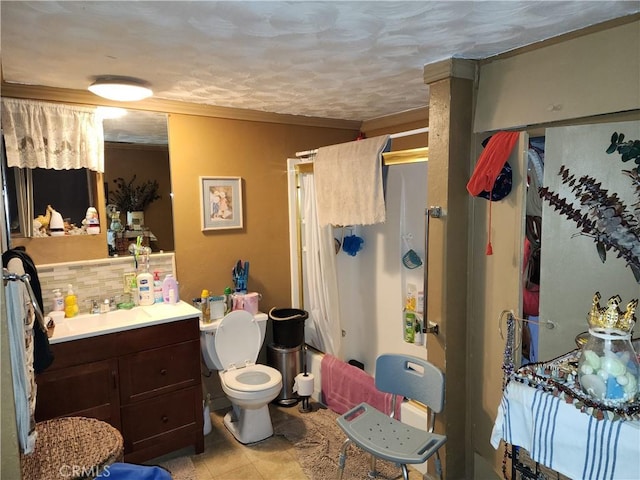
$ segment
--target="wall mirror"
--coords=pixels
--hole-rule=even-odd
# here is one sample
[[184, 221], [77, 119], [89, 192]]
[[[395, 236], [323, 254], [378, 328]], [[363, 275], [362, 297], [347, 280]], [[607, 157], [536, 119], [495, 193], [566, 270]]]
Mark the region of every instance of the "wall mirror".
[[[80, 226], [88, 206], [97, 206], [97, 188], [104, 188], [105, 203], [110, 204], [110, 194], [117, 186], [114, 180], [120, 178], [134, 186], [149, 182], [157, 182], [159, 198], [153, 202], [145, 209], [144, 230], [127, 232], [126, 236], [135, 240], [138, 234], [143, 233], [153, 251], [174, 251], [174, 245], [170, 166], [169, 162], [167, 116], [163, 113], [123, 109], [108, 109], [102, 111], [105, 141], [105, 171], [103, 175], [96, 174], [85, 169], [77, 170], [20, 169], [14, 168], [6, 169], [6, 197], [11, 237], [26, 237], [34, 218], [47, 215], [47, 206], [51, 205], [72, 223]], [[126, 212], [120, 212], [121, 224], [126, 227]], [[111, 223], [109, 217], [100, 222], [107, 230]]]
[[[523, 315], [531, 320], [527, 326], [530, 339], [522, 343], [525, 361], [545, 361], [556, 357], [575, 347], [575, 336], [588, 330], [587, 316], [595, 291], [602, 295], [601, 305], [605, 305], [610, 296], [619, 295], [622, 301], [620, 309], [624, 311], [628, 302], [640, 297], [640, 284], [625, 261], [618, 257], [615, 248], [608, 251], [604, 263], [600, 258], [593, 233], [582, 234], [576, 224], [534, 193], [539, 185], [547, 187], [582, 211], [587, 211], [558, 174], [562, 165], [580, 180], [584, 176], [593, 177], [611, 196], [614, 192], [626, 205], [632, 215], [637, 215], [638, 192], [631, 179], [623, 172], [634, 167], [633, 162], [623, 162], [619, 153], [607, 153], [613, 132], [624, 133], [628, 140], [640, 139], [640, 121], [605, 123], [549, 128], [543, 132], [544, 136], [531, 135], [528, 154], [527, 237], [529, 249], [525, 249], [525, 265], [523, 277]], [[602, 229], [607, 235], [616, 228]], [[525, 352], [524, 346], [528, 343], [529, 349]]]
[[[167, 114], [162, 113], [132, 110], [126, 110], [124, 115], [113, 118], [105, 118], [103, 122], [105, 137], [105, 167], [104, 180], [105, 196], [107, 205], [114, 205], [120, 213], [117, 217], [124, 228], [128, 226], [126, 207], [117, 205], [118, 194], [123, 192], [117, 185], [129, 185], [135, 189], [146, 184], [157, 183], [159, 197], [144, 208], [143, 230], [132, 229], [121, 232], [117, 246], [118, 253], [122, 253], [139, 234], [143, 234], [145, 243], [149, 244], [154, 252], [161, 251], [174, 251], [174, 245], [171, 182], [168, 143]], [[107, 216], [112, 215], [108, 212], [116, 208], [107, 208]], [[107, 218], [107, 226], [112, 225], [111, 219]], [[108, 240], [113, 239], [110, 233]]]

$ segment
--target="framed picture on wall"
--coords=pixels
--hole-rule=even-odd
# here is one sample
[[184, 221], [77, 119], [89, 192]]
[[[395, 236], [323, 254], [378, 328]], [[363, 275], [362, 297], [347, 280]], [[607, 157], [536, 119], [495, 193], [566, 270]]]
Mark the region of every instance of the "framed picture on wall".
[[242, 182], [242, 177], [200, 177], [201, 215], [201, 223], [202, 231], [243, 228]]

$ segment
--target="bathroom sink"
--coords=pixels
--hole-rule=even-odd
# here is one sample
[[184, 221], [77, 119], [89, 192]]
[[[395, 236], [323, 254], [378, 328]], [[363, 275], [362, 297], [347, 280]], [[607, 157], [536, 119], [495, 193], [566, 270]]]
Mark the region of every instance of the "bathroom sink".
[[184, 302], [173, 305], [156, 305], [141, 307], [137, 307], [127, 310], [117, 310], [99, 314], [84, 314], [71, 318], [65, 318], [56, 322], [54, 333], [49, 340], [52, 344], [137, 328], [173, 321], [198, 317], [201, 311]]
[[65, 318], [62, 324], [66, 324], [72, 332], [97, 329], [135, 322], [143, 321], [152, 317], [143, 308], [134, 308], [127, 310], [117, 310], [99, 314], [85, 314], [70, 318]]
[[185, 302], [180, 302], [174, 305], [153, 305], [146, 307], [135, 307], [129, 310], [115, 310], [107, 313], [85, 314], [56, 321], [56, 326], [48, 343], [57, 343], [127, 330], [190, 318], [197, 317], [201, 314], [199, 310]]
[[129, 310], [119, 310], [98, 314], [84, 314], [69, 318], [65, 318], [56, 322], [53, 335], [50, 340], [50, 343], [56, 343], [59, 341], [64, 341], [117, 331], [129, 328], [133, 325], [139, 325], [144, 323], [152, 318], [150, 314], [141, 308], [134, 308]]

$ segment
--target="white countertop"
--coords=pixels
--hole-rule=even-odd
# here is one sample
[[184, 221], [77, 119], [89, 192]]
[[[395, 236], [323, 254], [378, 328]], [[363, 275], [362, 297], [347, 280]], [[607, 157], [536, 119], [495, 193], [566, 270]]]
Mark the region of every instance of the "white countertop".
[[176, 304], [161, 303], [148, 306], [139, 306], [128, 310], [123, 309], [100, 314], [85, 314], [70, 318], [66, 318], [56, 322], [53, 336], [49, 339], [49, 343], [53, 344], [144, 327], [192, 318], [199, 318], [200, 311], [187, 302], [181, 301]]

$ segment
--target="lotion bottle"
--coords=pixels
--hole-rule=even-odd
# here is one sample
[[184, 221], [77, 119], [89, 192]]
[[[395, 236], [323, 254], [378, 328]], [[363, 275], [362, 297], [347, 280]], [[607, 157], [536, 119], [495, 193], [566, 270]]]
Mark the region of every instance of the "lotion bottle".
[[138, 305], [144, 306], [153, 305], [155, 301], [154, 298], [154, 282], [153, 275], [147, 271], [144, 271], [137, 276], [138, 300]]
[[172, 274], [167, 274], [163, 282], [163, 299], [164, 303], [176, 304], [179, 300], [178, 289], [177, 283], [175, 279]]

